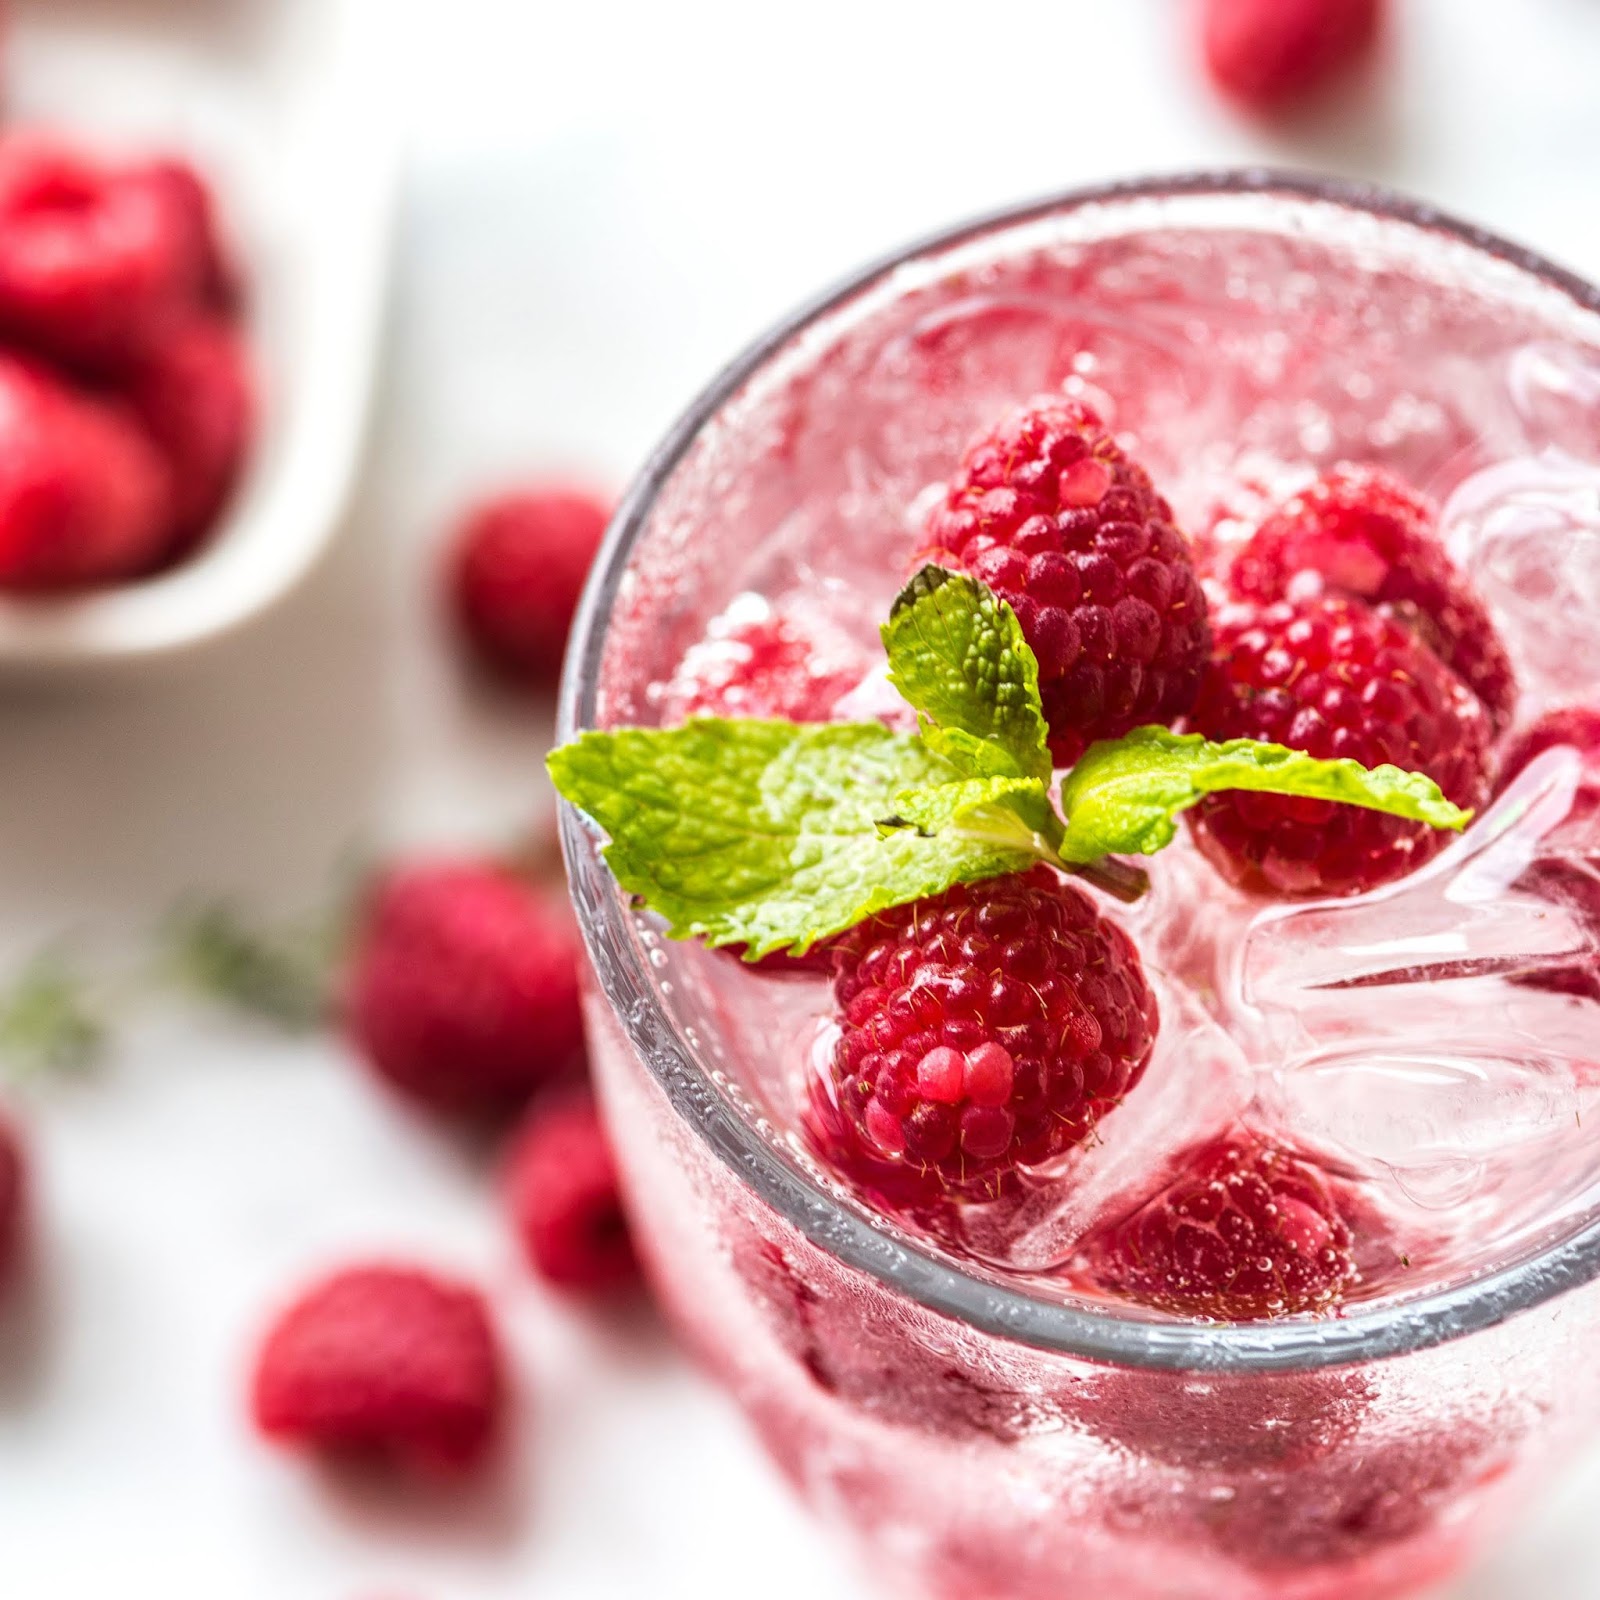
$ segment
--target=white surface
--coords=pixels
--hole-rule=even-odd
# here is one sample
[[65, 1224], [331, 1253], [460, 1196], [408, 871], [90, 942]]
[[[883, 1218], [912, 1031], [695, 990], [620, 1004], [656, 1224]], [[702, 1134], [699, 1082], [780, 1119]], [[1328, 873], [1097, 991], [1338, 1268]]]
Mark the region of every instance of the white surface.
[[[1600, 142], [1600, 10], [1587, 0], [1520, 0], [1515, 28], [1490, 0], [1414, 0], [1392, 89], [1348, 122], [1276, 144], [1234, 122], [1182, 71], [1176, 0], [1054, 0], [1010, 8], [998, 46], [982, 48], [999, 10], [818, 4], [800, 10], [731, 4], [527, 6], [520, 0], [429, 0], [415, 8], [413, 143], [382, 411], [357, 515], [331, 558], [307, 586], [256, 628], [151, 680], [0, 702], [0, 962], [69, 927], [115, 942], [185, 889], [237, 890], [266, 905], [312, 900], [350, 839], [494, 842], [546, 805], [537, 771], [549, 715], [473, 701], [442, 650], [424, 576], [441, 520], [462, 494], [502, 474], [558, 464], [624, 475], [711, 370], [773, 315], [864, 257], [970, 210], [1113, 173], [1246, 159], [1333, 166], [1415, 189], [1596, 273], [1600, 266], [1591, 159]], [[474, 1160], [374, 1095], [332, 1042], [288, 1047], [193, 1015], [147, 1022], [97, 1082], [38, 1091], [29, 1107], [43, 1149], [49, 1276], [33, 1339], [14, 1326], [0, 1362], [0, 1594], [26, 1600], [524, 1600], [599, 1600], [636, 1595], [793, 1600], [861, 1594], [749, 1444], [730, 1410], [645, 1329], [611, 1327], [554, 1305], [518, 1271]], [[464, 1506], [354, 1506], [248, 1437], [237, 1402], [240, 1374], [261, 1310], [313, 1264], [379, 1246], [425, 1252], [489, 1282], [520, 1354], [527, 1413], [509, 1475]], [[1594, 1466], [1452, 1600], [1589, 1600], [1600, 1588]]]
[[260, 431], [256, 455], [223, 524], [199, 556], [151, 582], [47, 605], [0, 599], [0, 671], [11, 675], [115, 665], [204, 643], [260, 613], [298, 582], [337, 529], [358, 464], [378, 351], [397, 165], [391, 74], [373, 69], [386, 55], [390, 31], [382, 0], [238, 0], [202, 8], [185, 0], [21, 0], [10, 50], [11, 112], [22, 121], [65, 125], [136, 148], [187, 148], [227, 195], [222, 214], [251, 266], [251, 336], [259, 351]]

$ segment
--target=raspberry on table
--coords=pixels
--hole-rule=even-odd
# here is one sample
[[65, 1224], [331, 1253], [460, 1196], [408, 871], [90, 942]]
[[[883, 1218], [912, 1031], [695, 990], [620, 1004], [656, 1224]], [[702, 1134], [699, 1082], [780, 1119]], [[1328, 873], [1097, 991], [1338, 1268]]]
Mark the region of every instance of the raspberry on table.
[[1087, 1238], [1082, 1249], [1083, 1271], [1095, 1287], [1177, 1315], [1232, 1322], [1327, 1311], [1336, 1306], [1358, 1279], [1352, 1231], [1329, 1182], [1309, 1160], [1251, 1133], [1237, 1133], [1191, 1149], [1178, 1159], [1178, 1175], [1130, 1216]]
[[1378, 467], [1341, 464], [1268, 515], [1232, 564], [1231, 587], [1240, 598], [1265, 602], [1324, 592], [1364, 601], [1407, 624], [1482, 700], [1496, 732], [1506, 727], [1514, 711], [1518, 692], [1514, 671], [1493, 619], [1466, 577], [1455, 567], [1439, 538], [1437, 508], [1394, 475]]
[[[1218, 616], [1214, 660], [1189, 722], [1193, 729], [1217, 741], [1248, 738], [1277, 743], [1322, 759], [1352, 758], [1370, 767], [1386, 763], [1427, 774], [1458, 807], [1477, 808], [1488, 794], [1488, 723], [1481, 703], [1407, 628], [1355, 601], [1323, 597], [1262, 607], [1239, 606]], [[1232, 790], [1209, 797], [1187, 814], [1200, 849], [1232, 883], [1254, 892], [1283, 896], [1341, 896], [1369, 890], [1400, 876], [1431, 858], [1451, 836], [1426, 825], [1330, 801]]]
[[1200, 24], [1203, 58], [1209, 75], [1219, 91], [1250, 112], [1266, 114], [1292, 108], [1298, 101], [1346, 73], [1371, 51], [1381, 30], [1385, 8], [1381, 0], [1202, 0]]
[[1089, 897], [1043, 866], [1022, 874], [974, 883], [889, 911], [845, 933], [836, 943], [834, 992], [841, 1028], [830, 1066], [831, 1115], [811, 1116], [812, 1136], [834, 1166], [877, 1184], [882, 1168], [893, 1168], [902, 1198], [914, 1205], [997, 1196], [1017, 1169], [1046, 1163], [1082, 1142], [1138, 1081], [1150, 1060], [1158, 1025], [1157, 1007], [1133, 943], [1118, 926], [1101, 918]]
[[0, 334], [44, 356], [97, 371], [113, 370], [150, 347], [197, 293], [192, 220], [168, 183], [151, 183], [139, 169], [114, 168], [58, 143], [34, 136], [0, 137]]
[[234, 326], [220, 317], [204, 314], [186, 318], [135, 364], [122, 385], [128, 401], [171, 465], [174, 488], [173, 518], [165, 560], [173, 561], [188, 553], [211, 531], [236, 485], [249, 450], [254, 429], [255, 396], [246, 344]]
[[534, 1106], [516, 1135], [505, 1167], [504, 1192], [512, 1222], [530, 1264], [544, 1279], [560, 1287], [585, 1292], [607, 1291], [637, 1282], [638, 1264], [620, 1194], [616, 1163], [593, 1095], [586, 1090]]
[[1011, 415], [973, 445], [928, 521], [921, 558], [977, 577], [1011, 605], [1036, 656], [1053, 760], [1068, 767], [1097, 739], [1119, 737], [1139, 725], [1174, 722], [1190, 708], [1211, 646], [1207, 610], [1188, 546], [1146, 473], [1117, 446], [1093, 411], [1073, 402], [1045, 399]]
[[149, 570], [164, 550], [171, 521], [171, 472], [135, 420], [120, 404], [74, 391], [41, 365], [0, 353], [0, 589], [24, 594], [68, 591], [129, 579]]
[[502, 1358], [484, 1299], [475, 1289], [425, 1270], [391, 1263], [348, 1267], [313, 1285], [272, 1323], [259, 1352], [252, 1385], [252, 1409], [258, 1427], [271, 1438], [334, 1453], [376, 1457], [427, 1469], [463, 1470], [480, 1463], [490, 1445], [503, 1407]]
[[27, 1167], [21, 1132], [12, 1120], [0, 1113], [0, 1291], [17, 1275], [25, 1245], [27, 1200]]
[[449, 547], [447, 581], [460, 634], [481, 667], [509, 683], [549, 688], [558, 680], [570, 629], [587, 577], [611, 514], [608, 502], [587, 489], [563, 485], [539, 485], [503, 494], [472, 509], [460, 524]]
[[495, 865], [471, 860], [412, 863], [390, 873], [375, 889], [358, 935], [347, 981], [346, 1021], [354, 1043], [381, 1077], [414, 1101], [440, 1112], [491, 1114], [513, 1108], [538, 1088], [578, 1074], [584, 1062], [584, 1045], [578, 983], [579, 948], [565, 909]]

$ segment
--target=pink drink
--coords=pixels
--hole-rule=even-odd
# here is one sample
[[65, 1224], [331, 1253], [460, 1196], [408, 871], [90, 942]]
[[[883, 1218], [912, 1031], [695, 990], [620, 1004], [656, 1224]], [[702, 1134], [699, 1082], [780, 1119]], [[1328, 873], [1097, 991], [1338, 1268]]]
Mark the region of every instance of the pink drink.
[[[1269, 905], [1230, 891], [1186, 842], [1149, 862], [1155, 892], [1136, 908], [1106, 906], [1134, 935], [1161, 1003], [1162, 1029], [1149, 1072], [1090, 1142], [1002, 1204], [968, 1207], [942, 1242], [891, 1219], [816, 1160], [804, 1130], [832, 1015], [825, 977], [755, 975], [725, 956], [665, 942], [626, 906], [574, 813], [564, 819], [573, 886], [596, 966], [591, 1038], [646, 1253], [667, 1307], [810, 1501], [857, 1536], [889, 1590], [941, 1600], [1020, 1600], [1107, 1589], [1123, 1600], [1347, 1600], [1416, 1594], [1460, 1568], [1597, 1418], [1600, 1248], [1600, 808], [1586, 800], [1574, 751], [1543, 755], [1465, 837], [1407, 880], [1349, 902]], [[1149, 467], [1188, 531], [1228, 539], [1255, 496], [1342, 458], [1383, 463], [1446, 502], [1446, 534], [1506, 631], [1524, 685], [1522, 715], [1600, 690], [1600, 296], [1545, 264], [1381, 195], [1239, 178], [1110, 190], [979, 226], [869, 273], [744, 357], [679, 425], [625, 507], [573, 650], [566, 728], [653, 723], [682, 709], [681, 663], [726, 618], [781, 612], [815, 645], [812, 687], [860, 718], [894, 704], [873, 678], [877, 623], [906, 574], [930, 488], [948, 475], [968, 438], [1016, 400], [1060, 390], [1088, 400]], [[1085, 1232], [1139, 1203], [1184, 1147], [1227, 1131], [1241, 1115], [1314, 1155], [1354, 1200], [1362, 1281], [1339, 1315], [1221, 1325], [1179, 1320], [1097, 1292], [1079, 1268]]]

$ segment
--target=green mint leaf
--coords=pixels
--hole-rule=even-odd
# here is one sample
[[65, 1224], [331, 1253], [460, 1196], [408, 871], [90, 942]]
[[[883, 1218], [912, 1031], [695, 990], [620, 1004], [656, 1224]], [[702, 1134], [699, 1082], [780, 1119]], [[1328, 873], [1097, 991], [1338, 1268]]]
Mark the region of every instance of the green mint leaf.
[[[1012, 609], [980, 582], [932, 565], [924, 567], [897, 597], [881, 633], [889, 659], [890, 681], [910, 704], [941, 733], [964, 732], [1009, 760], [1014, 774], [1049, 782], [1051, 765], [1038, 682], [1038, 665]], [[996, 772], [992, 753], [964, 775], [983, 776]], [[944, 748], [948, 759], [959, 759], [952, 749]]]
[[59, 954], [45, 954], [32, 961], [10, 988], [0, 995], [0, 1055], [20, 1077], [56, 1071], [79, 1071], [93, 1064], [107, 1042], [108, 1028], [85, 983]]
[[664, 918], [673, 937], [700, 937], [711, 945], [743, 943], [752, 959], [790, 945], [799, 952], [883, 909], [941, 892], [954, 884], [1024, 869], [1038, 857], [1020, 843], [1014, 843], [896, 824], [895, 797], [949, 783], [960, 774], [919, 740], [876, 724], [796, 725], [788, 722], [697, 718], [678, 728], [590, 732], [551, 753], [547, 763], [557, 790], [610, 835], [604, 856], [622, 887]]
[[953, 830], [968, 838], [988, 837], [1043, 856], [1059, 832], [1044, 784], [1037, 779], [1004, 776], [964, 779], [902, 791], [893, 797], [893, 819], [884, 825], [910, 825], [932, 835]]
[[1124, 739], [1093, 744], [1062, 784], [1061, 801], [1067, 824], [1058, 852], [1066, 862], [1089, 862], [1111, 853], [1152, 854], [1169, 844], [1175, 835], [1177, 814], [1220, 789], [1251, 790], [1347, 803], [1448, 829], [1461, 830], [1472, 815], [1448, 802], [1431, 778], [1388, 765], [1368, 769], [1352, 759], [1322, 760], [1281, 746], [1248, 740], [1213, 743], [1198, 735], [1180, 735], [1155, 726], [1137, 729]]

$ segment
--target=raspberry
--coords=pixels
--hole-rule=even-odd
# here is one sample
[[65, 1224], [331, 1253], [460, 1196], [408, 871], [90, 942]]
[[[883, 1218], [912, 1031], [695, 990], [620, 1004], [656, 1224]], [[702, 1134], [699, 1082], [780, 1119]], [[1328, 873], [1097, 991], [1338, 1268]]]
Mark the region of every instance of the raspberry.
[[1500, 764], [1499, 788], [1507, 787], [1536, 757], [1561, 746], [1574, 747], [1585, 759], [1585, 775], [1580, 787], [1580, 798], [1592, 795], [1587, 804], [1600, 812], [1600, 706], [1575, 704], [1554, 708], [1522, 731], [1508, 744]]
[[233, 326], [219, 318], [198, 314], [161, 339], [130, 375], [125, 388], [130, 403], [170, 463], [174, 481], [174, 514], [167, 560], [186, 554], [210, 531], [235, 486], [250, 445], [254, 422], [254, 395], [245, 345]]
[[1086, 1274], [1095, 1287], [1174, 1314], [1224, 1321], [1241, 1321], [1327, 1310], [1338, 1304], [1357, 1279], [1352, 1233], [1328, 1182], [1307, 1159], [1243, 1132], [1195, 1147], [1178, 1159], [1179, 1175], [1133, 1214], [1086, 1241], [1083, 1251]]
[[168, 184], [150, 182], [140, 171], [114, 170], [68, 148], [35, 138], [12, 137], [0, 142], [0, 333], [54, 359], [99, 370], [118, 366], [147, 348], [197, 292], [191, 220]]
[[505, 1174], [505, 1195], [515, 1228], [531, 1266], [552, 1284], [580, 1291], [604, 1291], [636, 1282], [638, 1265], [619, 1191], [617, 1171], [608, 1138], [592, 1094], [584, 1091], [532, 1109], [513, 1143]]
[[1437, 512], [1430, 502], [1382, 468], [1347, 465], [1338, 466], [1269, 515], [1236, 559], [1231, 576], [1232, 591], [1241, 598], [1263, 602], [1326, 592], [1364, 601], [1407, 624], [1482, 700], [1496, 732], [1507, 724], [1515, 708], [1517, 687], [1511, 663], [1491, 616], [1465, 577], [1455, 568], [1437, 536]]
[[1247, 110], [1263, 114], [1285, 109], [1350, 69], [1372, 49], [1380, 30], [1384, 8], [1379, 0], [1204, 0], [1201, 19], [1202, 48], [1207, 69], [1217, 89]]
[[1046, 400], [1013, 414], [973, 445], [928, 523], [922, 559], [961, 570], [985, 582], [1014, 608], [1036, 657], [1053, 758], [1067, 767], [1096, 739], [1118, 737], [1139, 724], [1170, 723], [1190, 708], [1204, 668], [1210, 641], [1206, 607], [1187, 544], [1143, 469], [1123, 455], [1092, 411], [1073, 403]]
[[444, 1112], [491, 1113], [517, 1104], [536, 1088], [579, 1070], [584, 1055], [576, 937], [561, 909], [500, 869], [487, 864], [445, 861], [410, 865], [391, 874], [377, 889], [359, 934], [348, 985], [348, 1025], [355, 1042], [381, 1077], [421, 1104]]
[[[1259, 608], [1244, 606], [1218, 617], [1215, 659], [1191, 718], [1191, 726], [1217, 741], [1245, 737], [1279, 743], [1324, 759], [1351, 757], [1369, 766], [1389, 763], [1428, 774], [1457, 806], [1477, 807], [1487, 792], [1487, 722], [1480, 702], [1409, 631], [1357, 602], [1324, 598]], [[1431, 858], [1450, 835], [1418, 823], [1324, 800], [1230, 792], [1210, 797], [1189, 813], [1194, 835], [1205, 854], [1230, 881], [1248, 890], [1286, 896], [1346, 895], [1377, 887]]]
[[21, 1135], [13, 1123], [0, 1115], [0, 1290], [14, 1278], [19, 1268], [25, 1242], [27, 1199], [27, 1170]]
[[491, 1441], [502, 1405], [501, 1357], [485, 1303], [476, 1290], [423, 1270], [391, 1265], [366, 1265], [341, 1270], [310, 1288], [273, 1323], [263, 1343], [254, 1373], [253, 1410], [258, 1427], [271, 1438], [335, 1452], [373, 1455], [424, 1468], [465, 1469], [479, 1462]]
[[888, 1166], [909, 1204], [995, 1196], [1015, 1170], [1049, 1161], [1082, 1142], [1140, 1078], [1148, 1064], [1158, 1024], [1156, 1005], [1132, 942], [1119, 927], [1100, 918], [1090, 898], [1041, 866], [1021, 875], [970, 884], [883, 914], [838, 939], [834, 988], [842, 1026], [830, 1066], [835, 1119], [812, 1116], [813, 1135], [833, 1162], [872, 1181]]
[[183, 276], [197, 305], [230, 316], [238, 311], [244, 298], [238, 268], [223, 239], [210, 186], [188, 162], [166, 156], [129, 169], [122, 180], [131, 187], [144, 187], [153, 192], [169, 217], [173, 236], [184, 262]]
[[867, 665], [840, 641], [818, 639], [797, 621], [774, 612], [717, 631], [691, 648], [667, 690], [664, 702], [665, 720], [676, 723], [696, 715], [817, 722], [831, 720], [839, 700], [860, 683]]
[[129, 578], [145, 571], [160, 554], [170, 525], [171, 475], [147, 438], [120, 406], [74, 392], [40, 366], [0, 354], [0, 590], [35, 592], [70, 590]]
[[558, 678], [571, 625], [590, 567], [610, 516], [606, 503], [590, 492], [558, 486], [542, 486], [507, 494], [477, 507], [462, 521], [450, 549], [448, 581], [461, 634], [481, 665], [507, 682], [552, 687]]

